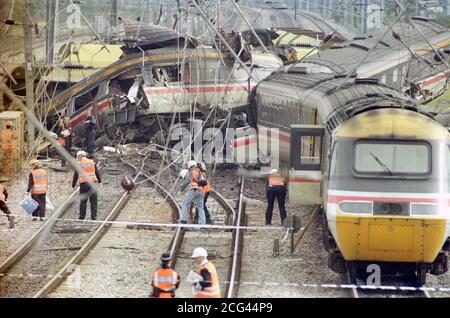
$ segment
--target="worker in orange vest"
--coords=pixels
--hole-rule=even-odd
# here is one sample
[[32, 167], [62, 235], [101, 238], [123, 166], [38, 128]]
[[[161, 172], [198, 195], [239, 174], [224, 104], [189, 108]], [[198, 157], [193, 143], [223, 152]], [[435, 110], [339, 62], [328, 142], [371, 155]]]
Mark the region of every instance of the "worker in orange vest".
[[91, 209], [91, 220], [96, 220], [97, 214], [97, 202], [98, 200], [97, 189], [92, 188], [89, 182], [91, 183], [98, 182], [100, 186], [102, 186], [99, 172], [97, 166], [93, 160], [87, 158], [87, 154], [83, 151], [79, 151], [77, 154], [77, 159], [80, 166], [86, 174], [86, 177], [80, 176], [75, 169], [72, 182], [72, 188], [76, 188], [75, 187], [78, 181], [80, 185], [80, 212], [79, 219], [84, 221], [87, 207], [87, 201], [89, 198]]
[[172, 259], [170, 253], [164, 253], [161, 257], [161, 267], [153, 274], [152, 278], [152, 282], [153, 290], [152, 297], [159, 298], [175, 298], [175, 290], [178, 289], [180, 282], [180, 278], [177, 272], [174, 271], [171, 267], [171, 261]]
[[[72, 139], [72, 132], [70, 126], [70, 122], [68, 117], [63, 117], [59, 122], [57, 130], [58, 141], [60, 145], [64, 147], [70, 155], [72, 143], [71, 137]], [[66, 166], [66, 162], [64, 158], [65, 157], [61, 157], [61, 167], [65, 167]]]
[[285, 207], [286, 187], [286, 183], [285, 178], [278, 173], [277, 169], [272, 169], [270, 174], [268, 177], [266, 185], [266, 195], [268, 202], [268, 206], [266, 212], [266, 225], [271, 225], [272, 220], [272, 216], [275, 198], [277, 199], [280, 212], [281, 223], [283, 224], [284, 220], [287, 215]]
[[8, 198], [8, 193], [5, 186], [0, 183], [0, 210], [4, 212], [6, 214], [9, 221], [9, 225], [10, 229], [13, 229], [15, 225], [14, 216], [9, 215], [11, 214], [11, 213], [8, 206], [7, 206], [6, 202]]
[[188, 171], [185, 175], [183, 180], [180, 186], [181, 192], [190, 184], [190, 189], [186, 194], [181, 204], [182, 213], [180, 223], [186, 224], [188, 219], [189, 209], [191, 202], [194, 200], [199, 210], [199, 224], [206, 224], [206, 220], [204, 210], [204, 193], [201, 191], [205, 185], [204, 180], [202, 180], [201, 170], [197, 167], [197, 161], [192, 160], [187, 163]]
[[[202, 175], [202, 179], [205, 180], [205, 186], [202, 187], [199, 191], [203, 193], [204, 195], [203, 204], [204, 202], [204, 210], [207, 224], [213, 224], [209, 211], [206, 204], [211, 191], [212, 191], [212, 187], [211, 186], [210, 181], [207, 180], [206, 175], [207, 167], [206, 169], [206, 165], [203, 161], [198, 167], [200, 170]], [[198, 208], [196, 208], [196, 212], [194, 218], [194, 223], [198, 223]]]
[[194, 259], [194, 272], [201, 276], [202, 280], [197, 280], [193, 282], [193, 290], [196, 298], [221, 298], [218, 274], [216, 268], [212, 262], [207, 259], [207, 251], [202, 247], [195, 248], [191, 257]]
[[14, 159], [14, 154], [15, 144], [17, 137], [12, 121], [5, 121], [5, 128], [1, 131], [0, 136], [1, 158], [2, 158], [0, 170], [2, 176], [10, 176], [12, 172], [12, 168]]
[[46, 195], [48, 191], [48, 175], [46, 170], [40, 166], [39, 162], [35, 159], [31, 159], [29, 163], [32, 169], [29, 175], [29, 180], [28, 184], [27, 193], [31, 193], [31, 197], [39, 204], [36, 210], [32, 213], [33, 219], [31, 220], [36, 221], [39, 216], [41, 222], [44, 220], [46, 207]]

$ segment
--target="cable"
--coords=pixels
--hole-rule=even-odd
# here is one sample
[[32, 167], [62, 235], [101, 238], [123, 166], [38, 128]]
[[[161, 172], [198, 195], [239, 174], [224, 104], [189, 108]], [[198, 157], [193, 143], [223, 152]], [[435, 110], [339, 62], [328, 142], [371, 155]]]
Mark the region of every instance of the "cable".
[[[12, 20], [12, 16], [14, 11], [15, 5], [15, 0], [12, 0], [11, 8], [9, 13], [8, 20]], [[2, 32], [4, 34], [8, 33], [10, 25], [7, 24]]]

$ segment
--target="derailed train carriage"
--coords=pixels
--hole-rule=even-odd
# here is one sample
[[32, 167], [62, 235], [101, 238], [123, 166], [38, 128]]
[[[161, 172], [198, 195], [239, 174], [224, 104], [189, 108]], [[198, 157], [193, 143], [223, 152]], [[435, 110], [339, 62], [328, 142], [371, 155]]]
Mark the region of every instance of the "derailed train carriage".
[[409, 97], [371, 79], [350, 78], [346, 83], [341, 75], [310, 72], [306, 69], [293, 67], [288, 72], [276, 74], [261, 82], [256, 88], [250, 108], [250, 118], [258, 130], [259, 142], [270, 142], [274, 139], [279, 142], [280, 170], [289, 177], [289, 200], [298, 203], [323, 205], [323, 237], [328, 256], [328, 267], [339, 274], [349, 271], [352, 282], [363, 276], [367, 265], [374, 263], [380, 264], [383, 273], [404, 273], [413, 278], [419, 286], [425, 283], [427, 273], [438, 275], [447, 272], [448, 264], [450, 213], [449, 205], [450, 191], [449, 169], [450, 165], [450, 144], [448, 131], [426, 114], [420, 112]]
[[[217, 107], [219, 113], [233, 112], [240, 119], [242, 110], [245, 110], [250, 90], [262, 79], [281, 66], [282, 62], [276, 54], [250, 49], [241, 39], [239, 35], [229, 38], [231, 44], [242, 56], [253, 77], [252, 79], [225, 48], [220, 47], [220, 50], [211, 46], [199, 45], [194, 38], [182, 35], [170, 29], [154, 25], [143, 25], [135, 21], [124, 21], [125, 34], [123, 50], [123, 54], [120, 59], [104, 68], [87, 76], [70, 87], [56, 95], [46, 107], [49, 114], [55, 115], [64, 110], [77, 136], [84, 136], [83, 122], [93, 114], [97, 119], [97, 129], [104, 131], [109, 138], [113, 139], [118, 136], [129, 135], [131, 140], [136, 139], [146, 141], [162, 128], [168, 128], [175, 113], [177, 121], [183, 121], [191, 117], [204, 118], [212, 108]], [[52, 83], [51, 90], [59, 83]]]

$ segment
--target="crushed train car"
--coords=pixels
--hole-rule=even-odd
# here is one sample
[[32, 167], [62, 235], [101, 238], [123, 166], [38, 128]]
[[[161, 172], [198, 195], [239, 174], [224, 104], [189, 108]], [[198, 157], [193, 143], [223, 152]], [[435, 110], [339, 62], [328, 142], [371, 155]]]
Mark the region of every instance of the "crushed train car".
[[252, 48], [244, 42], [238, 34], [232, 34], [227, 37], [234, 46], [240, 57], [252, 72], [252, 79], [235, 60], [229, 52], [221, 46], [200, 45], [192, 38], [181, 35], [170, 29], [152, 25], [143, 25], [135, 21], [123, 21], [125, 38], [121, 57], [115, 62], [82, 79], [57, 95], [45, 108], [52, 119], [61, 112], [70, 117], [70, 121], [76, 135], [80, 137], [84, 135], [83, 123], [91, 114], [97, 118], [97, 129], [104, 131], [110, 139], [126, 135], [130, 139], [147, 140], [161, 128], [161, 121], [169, 126], [173, 114], [178, 114], [176, 121], [187, 119], [194, 116], [200, 119], [204, 118], [211, 108], [216, 108], [220, 112], [234, 111], [236, 118], [246, 118], [240, 113], [245, 112], [249, 93], [258, 81], [264, 78], [281, 66], [282, 62], [275, 53], [267, 52]]

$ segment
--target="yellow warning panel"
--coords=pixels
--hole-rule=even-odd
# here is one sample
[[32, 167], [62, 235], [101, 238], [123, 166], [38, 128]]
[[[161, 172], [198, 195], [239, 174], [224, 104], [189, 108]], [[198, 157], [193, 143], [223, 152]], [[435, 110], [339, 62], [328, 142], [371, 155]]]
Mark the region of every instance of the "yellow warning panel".
[[423, 218], [419, 217], [413, 217], [359, 216], [338, 214], [336, 218], [337, 241], [345, 260], [383, 261], [392, 262], [425, 262], [429, 263], [433, 262], [444, 244], [446, 237], [446, 222], [444, 218], [430, 217]]

